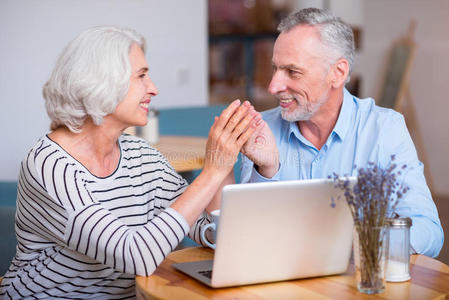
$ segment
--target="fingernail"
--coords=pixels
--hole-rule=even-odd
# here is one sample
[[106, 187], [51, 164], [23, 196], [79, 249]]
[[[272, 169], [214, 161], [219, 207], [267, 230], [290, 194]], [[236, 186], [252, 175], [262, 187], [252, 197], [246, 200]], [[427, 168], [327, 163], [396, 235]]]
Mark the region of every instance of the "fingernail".
[[261, 121], [262, 120], [253, 119], [252, 125], [254, 128], [258, 127]]
[[251, 106], [250, 102], [248, 101], [246, 101], [242, 104], [248, 107]]
[[240, 101], [241, 100], [237, 99], [233, 101], [232, 104], [233, 105], [240, 105]]

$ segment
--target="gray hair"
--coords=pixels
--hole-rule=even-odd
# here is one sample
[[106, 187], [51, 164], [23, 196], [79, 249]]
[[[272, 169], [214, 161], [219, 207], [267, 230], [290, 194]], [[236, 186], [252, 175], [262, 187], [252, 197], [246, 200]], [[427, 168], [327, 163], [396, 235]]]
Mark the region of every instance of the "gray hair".
[[145, 53], [145, 41], [143, 37], [132, 29], [122, 28], [114, 26], [101, 26], [88, 29], [81, 33], [64, 48], [57, 61], [50, 78], [43, 87], [43, 94], [47, 112], [51, 120], [50, 128], [53, 130], [61, 126], [65, 126], [74, 133], [79, 133], [86, 119], [90, 117], [96, 125], [101, 125], [104, 116], [113, 112], [120, 101], [124, 99], [128, 91], [131, 72], [131, 68], [129, 60], [129, 52], [132, 44], [137, 43]]
[[[321, 41], [325, 47], [329, 49], [334, 59], [345, 58], [349, 64], [349, 74], [351, 73], [354, 60], [354, 53], [355, 49], [354, 44], [354, 37], [352, 29], [343, 21], [326, 10], [315, 8], [306, 8], [291, 14], [282, 20], [277, 29], [280, 32], [286, 32], [299, 25], [308, 25], [315, 26], [319, 32]], [[348, 75], [347, 82], [350, 80]]]

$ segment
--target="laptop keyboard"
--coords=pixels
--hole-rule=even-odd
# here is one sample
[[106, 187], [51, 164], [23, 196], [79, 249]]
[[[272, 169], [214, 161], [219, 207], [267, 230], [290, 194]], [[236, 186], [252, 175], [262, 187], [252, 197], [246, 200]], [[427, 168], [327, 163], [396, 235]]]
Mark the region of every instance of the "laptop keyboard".
[[210, 279], [211, 279], [212, 275], [212, 270], [206, 270], [204, 271], [198, 271], [198, 273]]

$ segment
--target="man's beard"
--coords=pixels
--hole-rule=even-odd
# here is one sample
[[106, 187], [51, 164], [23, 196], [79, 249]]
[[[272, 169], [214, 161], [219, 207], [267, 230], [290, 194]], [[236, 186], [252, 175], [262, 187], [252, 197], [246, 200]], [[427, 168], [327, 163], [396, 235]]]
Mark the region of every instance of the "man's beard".
[[[294, 111], [290, 112], [288, 108], [282, 108], [281, 113], [282, 118], [287, 121], [290, 122], [305, 121], [310, 120], [311, 117], [315, 115], [315, 114], [326, 101], [327, 99], [327, 94], [320, 98], [317, 102], [312, 103], [308, 102], [302, 98], [298, 97], [294, 97], [294, 101], [296, 101], [298, 105]], [[297, 100], [301, 99], [304, 101]]]

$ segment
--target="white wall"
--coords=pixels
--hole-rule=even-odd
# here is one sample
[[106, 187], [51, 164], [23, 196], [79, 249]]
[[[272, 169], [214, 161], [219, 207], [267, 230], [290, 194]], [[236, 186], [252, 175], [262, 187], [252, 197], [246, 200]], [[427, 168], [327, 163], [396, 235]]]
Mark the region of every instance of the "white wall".
[[134, 28], [146, 38], [148, 47], [147, 56], [150, 67], [150, 75], [161, 93], [152, 102], [156, 108], [179, 106], [204, 105], [208, 104], [207, 65], [207, 6], [205, 0], [186, 1], [182, 0], [54, 0], [0, 0], [0, 122], [2, 133], [0, 152], [0, 180], [17, 180], [19, 164], [31, 146], [48, 130], [49, 120], [46, 114], [41, 91], [42, 86], [49, 76], [58, 55], [66, 44], [84, 29], [94, 26], [112, 24]]
[[364, 96], [377, 96], [389, 51], [393, 41], [406, 33], [410, 21], [413, 17], [417, 22], [415, 37], [418, 46], [410, 77], [410, 89], [413, 103], [416, 109], [418, 125], [424, 139], [424, 149], [427, 155], [428, 163], [425, 167], [429, 168], [434, 184], [434, 193], [440, 195], [449, 195], [449, 129], [449, 120], [448, 116], [449, 108], [448, 94], [449, 80], [449, 1], [441, 0], [422, 1], [418, 0], [364, 0], [362, 5], [364, 18], [362, 26], [362, 49], [355, 66], [355, 71], [362, 74], [363, 82], [362, 92]]

